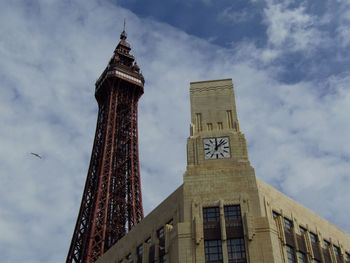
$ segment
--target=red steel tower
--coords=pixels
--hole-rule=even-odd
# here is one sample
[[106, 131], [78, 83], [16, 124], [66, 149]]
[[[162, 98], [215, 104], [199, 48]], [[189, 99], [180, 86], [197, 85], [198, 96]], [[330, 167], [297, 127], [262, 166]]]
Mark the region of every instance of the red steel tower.
[[80, 209], [78, 216], [66, 262], [92, 263], [96, 261], [101, 255], [121, 238], [136, 224], [143, 218], [138, 147], [137, 108], [139, 98], [143, 93], [144, 79], [134, 58], [130, 53], [131, 48], [127, 40], [127, 35], [124, 29], [120, 36], [120, 40], [106, 68], [96, 83], [95, 96], [99, 106], [96, 132], [88, 172]]

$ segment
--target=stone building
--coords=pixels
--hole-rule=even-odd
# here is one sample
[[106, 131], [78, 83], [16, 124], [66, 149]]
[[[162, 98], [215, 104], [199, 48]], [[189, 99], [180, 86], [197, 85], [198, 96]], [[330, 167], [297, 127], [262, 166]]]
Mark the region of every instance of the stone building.
[[232, 79], [195, 82], [190, 83], [191, 117], [191, 129], [187, 144], [187, 167], [182, 185], [176, 190], [98, 260], [97, 263], [151, 263], [155, 262], [180, 263], [228, 262], [241, 263], [245, 262], [258, 263], [306, 262], [311, 263], [321, 262], [326, 263], [350, 263], [350, 236], [309, 210], [255, 177], [254, 170], [249, 161], [245, 137], [240, 130], [236, 110]]

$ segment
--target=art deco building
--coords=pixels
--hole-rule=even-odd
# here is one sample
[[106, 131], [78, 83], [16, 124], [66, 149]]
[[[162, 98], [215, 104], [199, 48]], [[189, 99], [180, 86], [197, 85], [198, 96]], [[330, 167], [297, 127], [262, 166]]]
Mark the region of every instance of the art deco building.
[[184, 175], [183, 184], [102, 256], [97, 263], [154, 263], [202, 263], [206, 262], [241, 263], [245, 262], [256, 263], [280, 263], [284, 262], [311, 263], [350, 263], [350, 236], [309, 210], [260, 180], [256, 179], [253, 167], [250, 165], [245, 138], [240, 129], [236, 111], [232, 79], [195, 82], [190, 83], [191, 117], [191, 129], [187, 144], [187, 169]]

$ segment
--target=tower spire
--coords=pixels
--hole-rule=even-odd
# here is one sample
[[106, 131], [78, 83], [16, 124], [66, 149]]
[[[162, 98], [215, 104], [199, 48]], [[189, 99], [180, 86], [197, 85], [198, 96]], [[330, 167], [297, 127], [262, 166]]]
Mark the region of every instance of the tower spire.
[[66, 263], [93, 263], [143, 218], [143, 214], [139, 158], [138, 153], [138, 126], [137, 122], [138, 102], [143, 93], [144, 79], [138, 66], [134, 61], [134, 56], [130, 54], [131, 48], [126, 39], [125, 24], [120, 40], [109, 63], [96, 83], [95, 96], [99, 107], [96, 131], [88, 172], [80, 209]]
[[127, 39], [126, 26], [126, 19], [124, 18], [123, 30], [120, 36], [120, 39], [125, 41]]

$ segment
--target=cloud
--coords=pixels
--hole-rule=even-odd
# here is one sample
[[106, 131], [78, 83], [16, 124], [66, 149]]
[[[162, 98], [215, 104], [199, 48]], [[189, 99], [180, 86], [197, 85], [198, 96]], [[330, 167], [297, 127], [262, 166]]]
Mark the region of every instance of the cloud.
[[221, 12], [218, 15], [219, 20], [230, 22], [235, 24], [239, 23], [243, 23], [248, 21], [252, 19], [254, 16], [255, 15], [253, 11], [248, 9], [244, 9], [237, 11], [236, 12], [236, 7], [232, 6], [226, 8]]
[[324, 41], [323, 37], [316, 25], [317, 18], [306, 12], [306, 7], [302, 5], [292, 8], [289, 7], [288, 2], [283, 2], [267, 1], [267, 5], [264, 11], [265, 15], [265, 22], [267, 26], [267, 35], [269, 44], [276, 48], [281, 48], [293, 51], [310, 50]]
[[[189, 81], [234, 77], [240, 125], [248, 140], [250, 158], [258, 176], [344, 228], [350, 232], [349, 212], [343, 210], [344, 200], [350, 200], [348, 175], [350, 154], [346, 142], [350, 141], [350, 128], [347, 114], [350, 103], [350, 81], [348, 72], [335, 73], [331, 75], [289, 84], [280, 81], [274, 77], [285, 66], [278, 63], [279, 56], [287, 50], [305, 50], [312, 46], [317, 50], [318, 29], [314, 27], [315, 18], [302, 7], [291, 9], [279, 4], [272, 4], [267, 7], [266, 14], [271, 14], [270, 20], [266, 20], [270, 46], [259, 48], [246, 40], [238, 43], [232, 51], [194, 37], [163, 23], [138, 17], [129, 11], [107, 2], [82, 1], [39, 1], [31, 5], [24, 5], [19, 2], [8, 2], [0, 4], [1, 39], [0, 44], [0, 118], [2, 122], [0, 129], [1, 146], [0, 151], [0, 250], [3, 262], [61, 262], [65, 259], [79, 206], [91, 151], [97, 114], [97, 105], [94, 98], [94, 83], [106, 65], [116, 45], [124, 16], [128, 21], [128, 38], [146, 80], [145, 93], [140, 99], [139, 112], [139, 133], [144, 205], [146, 214], [182, 183], [182, 175], [186, 168], [186, 139], [189, 134], [190, 113], [189, 98]], [[30, 155], [34, 151], [46, 157], [41, 160]], [[291, 20], [290, 26], [283, 15]], [[340, 216], [334, 211], [343, 211]]]

